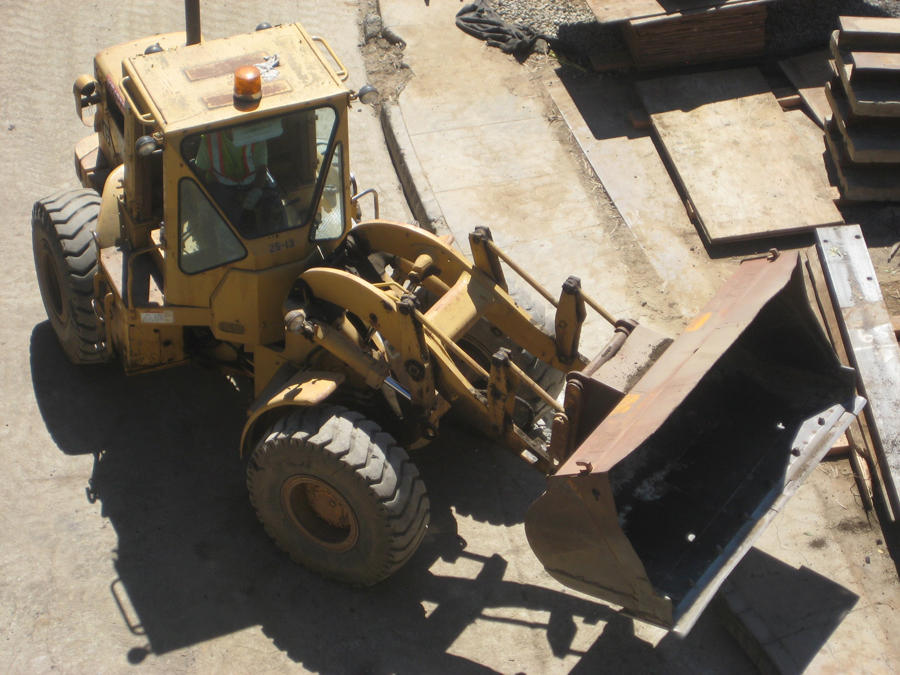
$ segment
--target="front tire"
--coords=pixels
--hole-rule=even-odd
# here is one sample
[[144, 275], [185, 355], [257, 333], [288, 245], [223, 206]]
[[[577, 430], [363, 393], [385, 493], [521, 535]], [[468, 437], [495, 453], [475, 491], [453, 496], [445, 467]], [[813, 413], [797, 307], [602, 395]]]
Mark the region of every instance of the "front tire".
[[74, 364], [88, 364], [103, 363], [109, 360], [106, 350], [103, 346], [98, 318], [93, 308], [94, 292], [94, 277], [97, 271], [97, 248], [93, 235], [100, 209], [100, 198], [96, 191], [88, 189], [75, 189], [62, 192], [35, 203], [32, 216], [33, 249], [35, 266], [42, 298], [49, 320], [66, 355]]
[[393, 574], [409, 560], [422, 541], [429, 521], [429, 502], [417, 470], [391, 436], [360, 414], [338, 406], [299, 409], [278, 422], [255, 449], [248, 465], [248, 487], [251, 501], [267, 532], [293, 560], [330, 579], [356, 586], [370, 586]]

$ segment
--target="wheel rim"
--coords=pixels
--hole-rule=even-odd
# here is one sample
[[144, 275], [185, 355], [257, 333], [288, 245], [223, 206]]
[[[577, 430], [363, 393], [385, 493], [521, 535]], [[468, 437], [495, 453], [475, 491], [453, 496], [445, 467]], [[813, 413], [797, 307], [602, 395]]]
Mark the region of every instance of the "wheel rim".
[[359, 531], [356, 515], [342, 495], [325, 482], [311, 476], [297, 475], [288, 479], [282, 486], [282, 504], [292, 523], [313, 543], [323, 549], [335, 552], [343, 552], [351, 549], [357, 543]]
[[40, 265], [41, 284], [45, 290], [49, 308], [62, 324], [65, 320], [65, 306], [63, 300], [63, 293], [62, 282], [54, 258], [53, 253], [47, 241], [43, 241], [41, 246]]

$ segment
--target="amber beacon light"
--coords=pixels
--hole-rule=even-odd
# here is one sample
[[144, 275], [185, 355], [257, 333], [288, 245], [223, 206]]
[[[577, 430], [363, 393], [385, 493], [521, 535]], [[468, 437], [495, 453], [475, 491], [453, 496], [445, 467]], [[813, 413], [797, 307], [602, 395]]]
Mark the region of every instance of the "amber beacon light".
[[234, 98], [245, 103], [258, 102], [261, 98], [261, 77], [260, 70], [254, 66], [243, 66], [236, 69], [234, 73]]

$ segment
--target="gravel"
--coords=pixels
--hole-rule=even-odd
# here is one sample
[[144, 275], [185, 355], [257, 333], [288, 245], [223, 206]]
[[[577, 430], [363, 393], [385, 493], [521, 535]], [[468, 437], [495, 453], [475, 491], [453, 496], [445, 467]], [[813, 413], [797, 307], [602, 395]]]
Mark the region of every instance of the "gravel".
[[[771, 54], [783, 54], [803, 51], [826, 44], [832, 31], [837, 28], [837, 17], [841, 15], [860, 16], [883, 16], [900, 17], [900, 0], [776, 0], [768, 4], [767, 37], [767, 51]], [[492, 0], [491, 4], [505, 21], [532, 27], [535, 31], [558, 38], [573, 58], [586, 62], [591, 50], [612, 51], [625, 48], [617, 28], [598, 24], [585, 0]]]

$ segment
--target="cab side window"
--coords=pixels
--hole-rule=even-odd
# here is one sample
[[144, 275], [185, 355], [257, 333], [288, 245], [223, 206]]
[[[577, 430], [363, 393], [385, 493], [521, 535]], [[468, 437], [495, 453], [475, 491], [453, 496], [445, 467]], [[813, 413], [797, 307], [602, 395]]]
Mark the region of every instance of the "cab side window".
[[338, 238], [343, 234], [344, 222], [344, 202], [342, 156], [342, 146], [339, 142], [335, 147], [325, 180], [322, 197], [310, 239], [314, 241], [322, 241]]
[[180, 208], [179, 220], [180, 266], [185, 273], [192, 274], [211, 269], [246, 257], [247, 251], [194, 180], [184, 179], [179, 184]]

